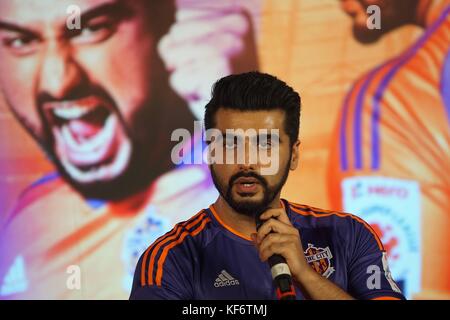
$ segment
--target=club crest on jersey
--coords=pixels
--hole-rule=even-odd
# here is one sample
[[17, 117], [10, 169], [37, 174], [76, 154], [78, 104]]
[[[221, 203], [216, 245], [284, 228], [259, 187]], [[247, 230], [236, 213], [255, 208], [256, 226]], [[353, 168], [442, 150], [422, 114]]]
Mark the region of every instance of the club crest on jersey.
[[327, 278], [336, 270], [331, 266], [331, 260], [333, 257], [329, 247], [324, 248], [316, 247], [312, 244], [308, 244], [308, 248], [304, 251], [305, 257], [309, 265], [317, 272], [323, 276]]

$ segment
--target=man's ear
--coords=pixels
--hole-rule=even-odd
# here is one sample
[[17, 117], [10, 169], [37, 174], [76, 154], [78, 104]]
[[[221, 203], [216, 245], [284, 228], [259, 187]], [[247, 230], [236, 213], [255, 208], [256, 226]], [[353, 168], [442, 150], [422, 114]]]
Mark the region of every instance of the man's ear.
[[292, 151], [290, 162], [290, 170], [294, 170], [297, 168], [299, 160], [299, 149], [301, 142], [302, 141], [298, 140], [293, 144], [291, 152]]

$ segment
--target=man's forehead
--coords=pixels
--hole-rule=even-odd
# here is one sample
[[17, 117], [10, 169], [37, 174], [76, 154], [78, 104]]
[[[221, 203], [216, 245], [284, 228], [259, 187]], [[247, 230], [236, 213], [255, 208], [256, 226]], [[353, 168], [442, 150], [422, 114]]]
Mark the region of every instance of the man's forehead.
[[285, 112], [280, 109], [267, 110], [243, 111], [227, 108], [219, 108], [215, 116], [215, 122], [217, 127], [221, 129], [253, 129], [257, 130], [262, 129], [281, 129], [284, 125], [284, 118]]
[[74, 5], [80, 8], [80, 13], [82, 13], [104, 5], [113, 4], [121, 1], [119, 0], [5, 0], [0, 0], [0, 21], [10, 22], [22, 25], [38, 26], [44, 24], [64, 23], [72, 12], [67, 12], [69, 7]]

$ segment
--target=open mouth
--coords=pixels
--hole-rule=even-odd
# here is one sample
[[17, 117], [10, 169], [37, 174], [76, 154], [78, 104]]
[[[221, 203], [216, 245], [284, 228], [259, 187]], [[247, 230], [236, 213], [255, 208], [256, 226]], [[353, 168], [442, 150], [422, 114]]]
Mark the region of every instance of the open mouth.
[[260, 184], [258, 180], [258, 179], [251, 177], [242, 177], [237, 179], [234, 183], [237, 193], [246, 194], [252, 193], [256, 193], [259, 189]]
[[117, 150], [118, 144], [118, 133], [120, 126], [118, 116], [110, 105], [102, 99], [93, 96], [74, 101], [45, 103], [44, 110], [50, 125], [55, 141], [55, 151], [59, 158], [69, 162], [81, 170], [88, 170], [99, 165], [106, 164], [110, 161]]

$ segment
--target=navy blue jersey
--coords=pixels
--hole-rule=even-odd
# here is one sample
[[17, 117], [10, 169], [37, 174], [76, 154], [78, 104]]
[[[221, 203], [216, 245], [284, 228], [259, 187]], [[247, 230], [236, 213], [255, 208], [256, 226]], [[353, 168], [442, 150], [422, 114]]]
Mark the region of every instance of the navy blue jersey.
[[[178, 224], [169, 232], [158, 239], [142, 254], [137, 265], [130, 299], [277, 299], [268, 263], [260, 260], [257, 250], [251, 239], [237, 232], [223, 223], [212, 205], [186, 221]], [[282, 200], [283, 205], [292, 224], [299, 229], [306, 259], [313, 269], [336, 284], [355, 298], [362, 299], [404, 298], [390, 274], [383, 245], [375, 233], [367, 223], [354, 215], [323, 210]], [[300, 290], [296, 287], [298, 299], [304, 298]]]

